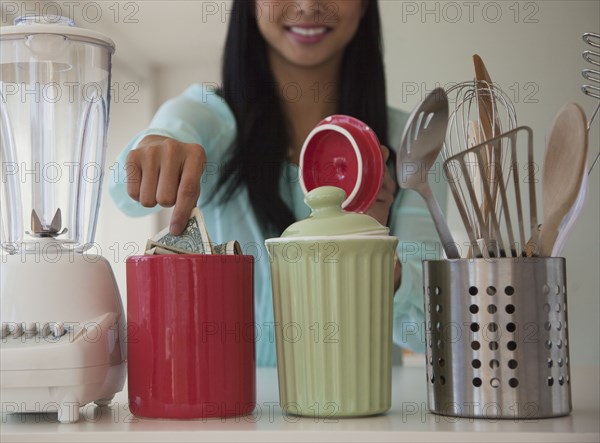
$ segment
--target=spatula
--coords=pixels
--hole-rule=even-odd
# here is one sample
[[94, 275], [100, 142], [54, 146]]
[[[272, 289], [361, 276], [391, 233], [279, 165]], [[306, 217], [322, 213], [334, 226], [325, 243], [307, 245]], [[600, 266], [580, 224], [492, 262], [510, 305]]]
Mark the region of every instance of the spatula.
[[538, 245], [539, 256], [550, 257], [557, 238], [561, 222], [576, 201], [584, 175], [587, 156], [588, 140], [587, 126], [585, 114], [581, 108], [576, 103], [570, 103], [561, 108], [554, 121], [548, 137], [542, 177], [543, 219]]

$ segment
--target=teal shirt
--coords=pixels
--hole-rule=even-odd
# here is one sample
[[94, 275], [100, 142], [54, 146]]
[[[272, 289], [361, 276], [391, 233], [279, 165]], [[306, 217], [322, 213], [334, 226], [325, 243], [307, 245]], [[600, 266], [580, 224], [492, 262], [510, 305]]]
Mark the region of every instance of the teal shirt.
[[[225, 101], [213, 91], [196, 84], [189, 87], [183, 94], [168, 101], [158, 110], [149, 128], [137, 135], [125, 148], [118, 158], [117, 163], [121, 169], [118, 181], [109, 183], [109, 192], [116, 205], [129, 216], [139, 217], [155, 212], [161, 208], [145, 208], [128, 196], [126, 189], [125, 161], [128, 154], [144, 136], [154, 134], [169, 137], [183, 142], [201, 144], [205, 150], [207, 159], [206, 168], [201, 180], [201, 194], [198, 205], [202, 210], [213, 242], [220, 243], [233, 239], [239, 240], [245, 253], [255, 256], [255, 308], [257, 365], [273, 367], [276, 363], [274, 326], [269, 261], [264, 245], [265, 237], [251, 208], [246, 188], [240, 189], [224, 204], [214, 200], [207, 203], [208, 198], [215, 193], [220, 170], [236, 132], [235, 118]], [[413, 191], [399, 191], [396, 196], [391, 211], [390, 226], [391, 234], [399, 238], [398, 255], [402, 264], [402, 282], [394, 297], [394, 342], [399, 345], [423, 353], [424, 347], [422, 259], [440, 259], [441, 249], [432, 220], [421, 197]], [[299, 183], [297, 166], [286, 162], [283, 167], [279, 188], [281, 197], [298, 219], [306, 218], [310, 212], [304, 201], [304, 196]], [[391, 149], [397, 149], [408, 115], [390, 108], [389, 121]], [[440, 175], [429, 177], [441, 206], [445, 207], [446, 192]]]

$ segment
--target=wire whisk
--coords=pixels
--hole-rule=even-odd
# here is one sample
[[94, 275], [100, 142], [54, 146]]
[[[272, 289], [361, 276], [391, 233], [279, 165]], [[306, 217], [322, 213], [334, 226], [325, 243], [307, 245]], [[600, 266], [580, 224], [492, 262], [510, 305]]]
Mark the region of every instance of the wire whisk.
[[[445, 141], [442, 151], [442, 157], [444, 161], [485, 142], [517, 128], [517, 120], [515, 108], [511, 100], [498, 85], [482, 80], [474, 80], [457, 84], [446, 90], [452, 107]], [[478, 240], [493, 236], [490, 214], [498, 213], [500, 217], [503, 209], [498, 194], [499, 180], [510, 180], [510, 176], [501, 177], [497, 174], [499, 170], [510, 170], [510, 157], [502, 156], [503, 149], [493, 149], [490, 144], [487, 150], [482, 153], [483, 159], [474, 158], [474, 154], [467, 155], [463, 161], [475, 165], [484, 162], [483, 168], [473, 167], [469, 179], [476, 196], [467, 195], [464, 187], [457, 187], [457, 195], [466, 211], [471, 230]], [[486, 188], [487, 184], [492, 184], [489, 194], [486, 198]], [[507, 139], [501, 139], [498, 143], [506, 143]], [[483, 213], [483, 219], [477, 216]], [[475, 207], [477, 201], [481, 206]]]
[[482, 110], [488, 117], [490, 122], [494, 122], [492, 133], [492, 139], [517, 127], [517, 121], [515, 107], [510, 99], [497, 84], [474, 80], [459, 83], [451, 87], [446, 91], [452, 108], [450, 114], [447, 135], [442, 152], [443, 159], [446, 160], [456, 154], [475, 146], [485, 140], [484, 130], [480, 121], [481, 95], [487, 96], [486, 103], [494, 103], [493, 106], [486, 107]]
[[[582, 70], [582, 76], [591, 84], [584, 84], [581, 88], [584, 94], [593, 98], [600, 100], [600, 68], [600, 41], [600, 35], [595, 33], [585, 33], [582, 38], [587, 44], [596, 49], [597, 50], [585, 50], [582, 55], [585, 61], [597, 68], [587, 68]], [[600, 110], [600, 101], [591, 116], [587, 127], [589, 131]], [[600, 158], [600, 151], [595, 158], [588, 172], [589, 176]]]

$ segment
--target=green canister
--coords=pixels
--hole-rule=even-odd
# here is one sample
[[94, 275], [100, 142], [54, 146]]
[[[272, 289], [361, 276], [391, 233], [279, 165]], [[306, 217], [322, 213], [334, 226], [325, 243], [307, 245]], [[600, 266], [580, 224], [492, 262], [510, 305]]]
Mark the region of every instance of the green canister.
[[341, 205], [345, 198], [345, 192], [339, 188], [326, 186], [314, 189], [306, 195], [305, 201], [312, 210], [311, 217], [293, 224], [278, 238], [265, 240], [270, 255], [280, 401], [281, 407], [289, 414], [316, 417], [345, 417], [374, 415], [387, 411], [391, 405], [391, 366], [394, 262], [397, 238], [389, 236], [389, 230], [367, 215], [343, 211]]

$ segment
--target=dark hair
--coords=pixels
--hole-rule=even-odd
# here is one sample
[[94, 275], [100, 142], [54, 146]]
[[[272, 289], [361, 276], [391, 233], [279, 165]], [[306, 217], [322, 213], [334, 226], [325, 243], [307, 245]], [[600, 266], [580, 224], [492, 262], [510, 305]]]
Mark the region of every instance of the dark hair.
[[[219, 178], [218, 187], [223, 190], [220, 196], [225, 201], [246, 186], [251, 205], [264, 232], [277, 235], [295, 220], [291, 211], [280, 197], [279, 186], [283, 163], [287, 157], [290, 141], [283, 110], [267, 56], [267, 44], [259, 31], [255, 15], [255, 2], [246, 0], [235, 0], [232, 11], [224, 53], [222, 94], [235, 116], [237, 124], [237, 136], [231, 148]], [[367, 2], [365, 12], [356, 34], [346, 49], [342, 64], [339, 88], [339, 106], [338, 113], [350, 115], [363, 121], [374, 130], [382, 144], [388, 145], [388, 127], [381, 27], [377, 0], [363, 0]]]

